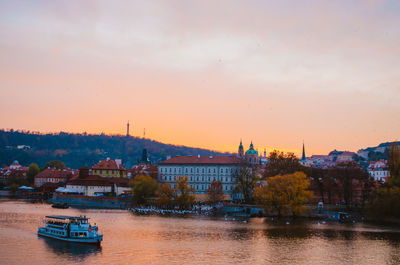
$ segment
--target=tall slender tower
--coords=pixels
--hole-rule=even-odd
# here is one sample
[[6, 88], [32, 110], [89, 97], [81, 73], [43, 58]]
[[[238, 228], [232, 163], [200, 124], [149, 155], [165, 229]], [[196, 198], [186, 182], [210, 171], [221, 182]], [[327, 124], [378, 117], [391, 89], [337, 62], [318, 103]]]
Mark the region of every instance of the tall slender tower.
[[306, 158], [305, 149], [304, 142], [303, 140], [303, 144], [302, 157], [301, 162], [306, 162]]
[[244, 155], [244, 149], [242, 144], [242, 140], [241, 138], [240, 143], [238, 150], [238, 155], [239, 157], [243, 157]]
[[127, 131], [126, 136], [129, 137], [130, 136], [129, 133], [129, 127], [130, 125], [128, 120], [127, 125]]

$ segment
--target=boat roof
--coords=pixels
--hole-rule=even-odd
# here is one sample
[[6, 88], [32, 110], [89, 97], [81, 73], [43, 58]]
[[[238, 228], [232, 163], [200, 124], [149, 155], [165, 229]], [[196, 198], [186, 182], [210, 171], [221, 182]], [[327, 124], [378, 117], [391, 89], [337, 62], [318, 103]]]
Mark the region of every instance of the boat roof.
[[88, 219], [90, 218], [80, 216], [80, 217], [69, 216], [55, 215], [48, 215], [50, 216], [46, 216], [46, 218], [58, 219], [65, 220], [67, 219], [72, 220], [77, 220]]

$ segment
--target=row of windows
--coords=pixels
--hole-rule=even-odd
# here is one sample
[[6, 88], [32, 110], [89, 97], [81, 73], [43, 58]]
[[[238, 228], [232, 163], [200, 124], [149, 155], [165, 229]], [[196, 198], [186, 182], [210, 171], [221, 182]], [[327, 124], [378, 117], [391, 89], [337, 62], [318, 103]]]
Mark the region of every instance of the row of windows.
[[[205, 184], [201, 185], [197, 185], [191, 184], [189, 186], [195, 189], [195, 191], [207, 191], [210, 186], [210, 185]], [[234, 187], [233, 185], [223, 185], [223, 191], [232, 191]], [[175, 186], [175, 184], [172, 183], [171, 186], [173, 189]]]
[[[200, 181], [202, 182], [206, 181], [210, 182], [214, 180], [219, 180], [218, 178], [207, 176], [209, 177], [203, 176], [198, 176], [196, 177], [190, 176], [189, 179], [190, 182], [195, 182], [193, 181], [200, 182]], [[169, 181], [176, 181], [177, 177], [178, 176], [160, 176], [160, 180]], [[233, 178], [231, 177], [222, 177], [219, 179], [223, 182], [229, 182], [233, 181]]]
[[370, 174], [371, 176], [376, 175], [382, 175], [386, 176], [388, 172], [389, 171], [370, 171]]
[[108, 173], [114, 174], [118, 174], [118, 173], [122, 174], [119, 170], [93, 170], [94, 174], [102, 174], [103, 172], [104, 171], [105, 173], [106, 174], [110, 174]]
[[87, 232], [72, 232], [71, 235], [77, 237], [87, 237]]
[[[182, 168], [178, 167], [180, 168], [160, 168], [161, 173], [182, 173]], [[237, 168], [236, 170], [232, 168], [225, 168], [225, 171], [222, 167], [220, 170], [221, 173], [232, 173], [236, 171], [237, 173]], [[195, 172], [198, 173], [206, 173], [207, 170], [204, 168], [196, 168]], [[185, 168], [184, 173], [194, 173], [194, 168]], [[208, 168], [208, 173], [216, 173], [216, 168]]]
[[53, 234], [60, 235], [64, 236], [66, 234], [63, 232], [51, 229], [45, 229], [46, 232], [49, 232]]

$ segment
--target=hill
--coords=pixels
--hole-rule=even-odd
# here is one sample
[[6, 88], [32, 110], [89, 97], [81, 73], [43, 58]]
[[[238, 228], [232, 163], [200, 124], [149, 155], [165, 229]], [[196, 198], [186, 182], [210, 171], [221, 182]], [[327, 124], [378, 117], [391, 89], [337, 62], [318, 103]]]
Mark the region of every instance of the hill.
[[368, 148], [358, 150], [357, 154], [367, 160], [375, 161], [381, 159], [387, 159], [387, 150], [389, 146], [393, 143], [395, 143], [400, 144], [400, 142], [384, 142], [386, 143], [382, 143], [377, 146], [373, 147], [366, 147]]
[[149, 158], [152, 163], [156, 163], [160, 161], [165, 160], [167, 156], [188, 155], [221, 155], [222, 153], [205, 149], [174, 145], [161, 143], [156, 141], [141, 138], [116, 135], [104, 135], [74, 134], [61, 132], [53, 134], [46, 134], [9, 130], [11, 131], [0, 130], [0, 168], [9, 165], [13, 160], [17, 160], [23, 165], [28, 165], [31, 163], [37, 163], [41, 168], [47, 161], [54, 160], [62, 160], [69, 168], [78, 168], [84, 165], [88, 167], [107, 157], [113, 159], [118, 158], [122, 159], [123, 163], [135, 164], [141, 159], [143, 148], [147, 149]]

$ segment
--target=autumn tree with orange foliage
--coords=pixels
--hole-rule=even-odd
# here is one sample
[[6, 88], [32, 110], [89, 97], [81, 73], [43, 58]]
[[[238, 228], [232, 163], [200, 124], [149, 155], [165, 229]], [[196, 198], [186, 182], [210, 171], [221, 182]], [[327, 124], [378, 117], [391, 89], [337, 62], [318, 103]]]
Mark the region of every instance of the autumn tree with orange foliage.
[[214, 179], [211, 184], [207, 191], [208, 199], [208, 201], [212, 203], [212, 204], [216, 204], [218, 202], [222, 201], [224, 196], [222, 183], [221, 181], [217, 181]]
[[156, 193], [157, 197], [157, 204], [162, 207], [166, 207], [168, 208], [172, 206], [173, 202], [173, 198], [175, 194], [175, 192], [173, 188], [171, 187], [170, 183], [163, 183], [159, 188]]
[[195, 199], [195, 197], [192, 193], [196, 190], [192, 187], [188, 185], [188, 177], [186, 176], [182, 176], [177, 178], [175, 186], [176, 197], [176, 201], [178, 205], [182, 208], [186, 209], [190, 207], [193, 203]]
[[310, 181], [303, 172], [296, 172], [292, 174], [280, 175], [268, 178], [265, 186], [256, 188], [254, 192], [254, 196], [256, 203], [264, 208], [266, 212], [272, 214], [276, 213], [280, 216], [290, 214], [294, 216], [302, 215], [305, 209], [304, 205], [308, 200], [312, 198], [312, 192], [308, 190], [310, 183]]

